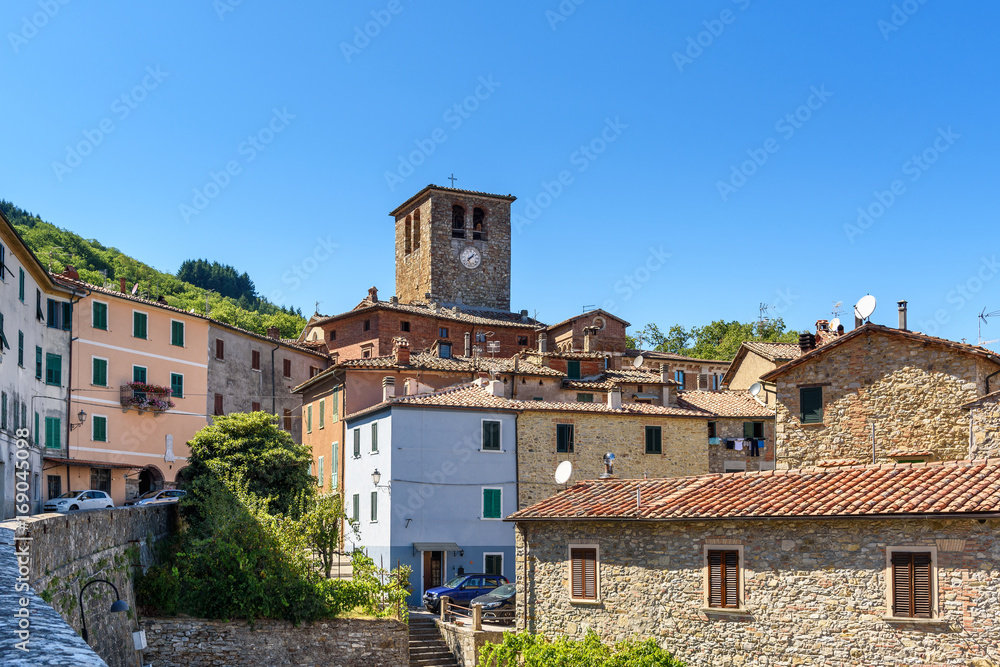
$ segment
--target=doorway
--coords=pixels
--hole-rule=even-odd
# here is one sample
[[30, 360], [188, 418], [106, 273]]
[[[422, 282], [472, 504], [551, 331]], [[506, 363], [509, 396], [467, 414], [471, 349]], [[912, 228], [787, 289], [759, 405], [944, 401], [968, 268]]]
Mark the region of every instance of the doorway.
[[424, 592], [432, 588], [440, 586], [444, 583], [443, 577], [444, 571], [444, 556], [442, 551], [423, 551], [423, 590]]
[[151, 491], [159, 490], [163, 488], [163, 477], [159, 470], [153, 466], [149, 466], [140, 471], [138, 478], [138, 494], [141, 496]]

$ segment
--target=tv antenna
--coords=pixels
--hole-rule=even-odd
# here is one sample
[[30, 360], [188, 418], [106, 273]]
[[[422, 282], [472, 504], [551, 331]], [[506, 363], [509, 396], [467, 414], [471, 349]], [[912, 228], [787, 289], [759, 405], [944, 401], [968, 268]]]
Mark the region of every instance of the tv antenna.
[[1000, 339], [988, 340], [982, 340], [981, 329], [983, 323], [988, 324], [988, 318], [998, 316], [1000, 316], [1000, 310], [987, 313], [985, 307], [978, 317], [978, 332], [977, 336], [978, 340], [978, 345], [982, 346], [1000, 341]]
[[491, 354], [491, 358], [495, 358], [495, 354], [500, 351], [500, 345], [499, 341], [487, 341], [487, 351]]
[[870, 295], [866, 295], [860, 299], [854, 307], [855, 317], [863, 321], [868, 321], [876, 308], [877, 303], [875, 297]]
[[585, 313], [589, 310], [598, 308], [596, 304], [588, 304], [590, 305], [586, 305], [582, 306], [582, 312]]
[[759, 323], [764, 323], [769, 322], [768, 311], [775, 307], [761, 302], [759, 305]]
[[842, 311], [842, 307], [843, 301], [836, 301], [833, 306], [831, 313], [834, 317], [834, 319], [839, 319], [840, 315]]

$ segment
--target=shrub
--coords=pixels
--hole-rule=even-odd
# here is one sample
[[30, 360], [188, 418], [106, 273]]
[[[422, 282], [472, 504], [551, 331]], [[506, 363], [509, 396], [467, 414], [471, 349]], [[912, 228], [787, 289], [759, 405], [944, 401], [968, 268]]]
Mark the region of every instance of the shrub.
[[611, 646], [602, 644], [597, 635], [590, 631], [583, 640], [571, 640], [563, 637], [551, 642], [540, 636], [526, 633], [505, 633], [503, 641], [497, 644], [486, 644], [481, 651], [478, 667], [575, 667], [579, 666], [596, 667], [684, 667], [685, 663], [678, 660], [651, 639], [640, 642], [627, 641]]

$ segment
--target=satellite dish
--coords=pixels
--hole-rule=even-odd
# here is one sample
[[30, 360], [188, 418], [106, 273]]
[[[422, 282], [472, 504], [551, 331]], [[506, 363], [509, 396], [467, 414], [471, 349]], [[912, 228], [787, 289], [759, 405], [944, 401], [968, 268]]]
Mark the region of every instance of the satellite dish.
[[854, 308], [856, 317], [866, 321], [873, 313], [876, 307], [876, 300], [874, 296], [870, 295], [866, 295], [860, 299]]
[[555, 474], [555, 480], [557, 484], [563, 484], [567, 482], [571, 476], [573, 467], [571, 461], [562, 461], [557, 467]]
[[643, 355], [639, 355], [633, 360], [633, 364], [632, 364], [634, 368], [639, 368], [643, 365], [644, 361]]
[[762, 384], [758, 382], [754, 382], [749, 388], [749, 392], [751, 396], [757, 396], [760, 392], [762, 388]]
[[830, 321], [830, 329], [833, 331], [837, 331], [838, 328], [841, 324], [841, 320], [838, 318], [834, 318], [834, 319]]

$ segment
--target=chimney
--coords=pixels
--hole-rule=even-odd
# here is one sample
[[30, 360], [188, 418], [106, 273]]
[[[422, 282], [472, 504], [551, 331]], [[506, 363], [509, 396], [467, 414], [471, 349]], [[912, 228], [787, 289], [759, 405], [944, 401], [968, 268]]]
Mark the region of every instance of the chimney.
[[907, 331], [907, 301], [903, 300], [897, 301], [898, 309], [898, 328], [903, 331]]
[[126, 280], [123, 276], [121, 279], [120, 277], [120, 292], [124, 293], [127, 292], [127, 285]]
[[544, 355], [547, 351], [547, 333], [543, 331], [538, 334], [538, 352]]
[[593, 328], [589, 327], [584, 329], [584, 336], [583, 351], [587, 353], [593, 352], [594, 342], [594, 337]]
[[516, 373], [515, 374], [519, 372], [519, 355], [514, 355], [512, 365], [513, 363], [513, 373]]
[[622, 398], [621, 387], [615, 386], [611, 388], [608, 394], [608, 406], [613, 410], [619, 410], [622, 406]]
[[67, 265], [64, 270], [62, 275], [68, 278], [76, 280], [81, 279], [76, 269], [71, 265]]
[[816, 321], [816, 332], [824, 332], [829, 331], [829, 321], [825, 319], [821, 319]]
[[670, 382], [671, 378], [670, 377], [669, 365], [666, 363], [660, 363], [660, 381], [665, 384]]
[[528, 310], [523, 308], [520, 312], [521, 320], [523, 321], [527, 321], [528, 317]]
[[163, 295], [159, 295], [156, 300], [157, 303], [164, 305], [169, 305], [166, 299]]
[[390, 298], [390, 303], [393, 305], [398, 305], [398, 296], [394, 295]]
[[279, 328], [275, 327], [269, 327], [267, 330], [267, 336], [268, 338], [276, 340], [280, 339], [280, 332]]
[[393, 349], [396, 365], [406, 366], [410, 364], [410, 352], [407, 339], [400, 337], [395, 339], [394, 340], [394, 351]]
[[471, 342], [471, 332], [465, 332], [464, 337], [464, 355], [462, 356], [469, 357], [472, 355]]
[[377, 289], [374, 285], [368, 289], [368, 300], [373, 303], [378, 303], [378, 296]]
[[799, 335], [799, 346], [802, 354], [805, 354], [812, 350], [816, 347], [816, 341], [815, 336], [811, 333], [806, 332]]
[[620, 371], [622, 368], [622, 354], [617, 352], [611, 354], [609, 367], [613, 370]]
[[503, 397], [504, 391], [503, 386], [503, 382], [499, 380], [491, 380], [486, 383], [486, 388], [489, 394], [495, 397]]
[[855, 324], [854, 328], [856, 329], [861, 327], [863, 325], [863, 321], [855, 312]]
[[385, 376], [382, 381], [383, 393], [383, 402], [388, 401], [395, 396], [395, 378], [392, 376]]

